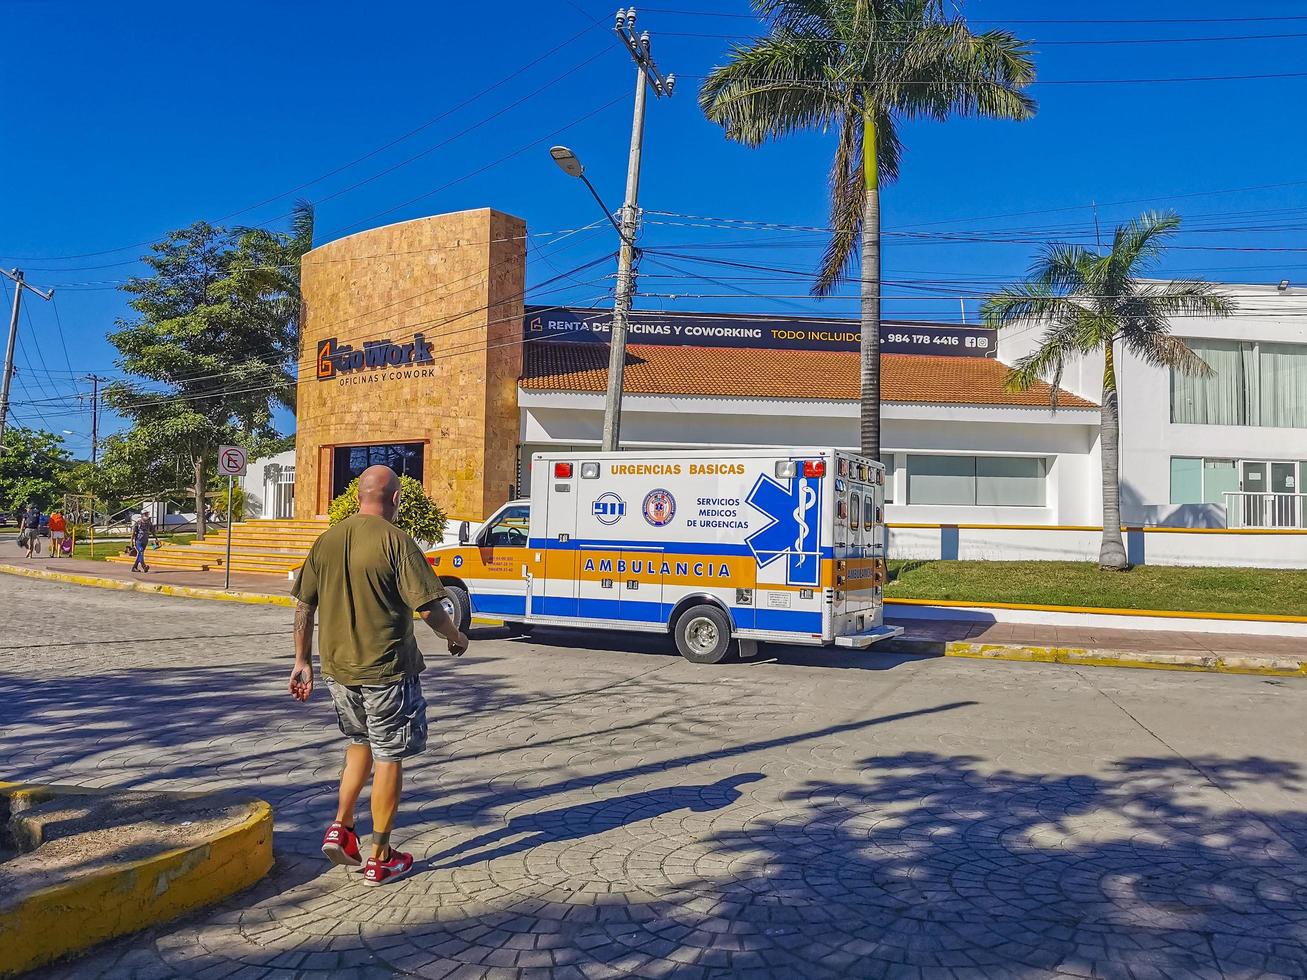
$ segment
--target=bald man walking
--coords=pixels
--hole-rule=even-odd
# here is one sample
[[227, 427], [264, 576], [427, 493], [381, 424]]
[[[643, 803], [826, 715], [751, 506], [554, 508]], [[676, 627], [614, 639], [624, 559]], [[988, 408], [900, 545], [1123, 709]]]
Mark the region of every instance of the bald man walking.
[[[413, 633], [413, 611], [447, 640], [449, 652], [457, 657], [466, 651], [469, 642], [439, 603], [446, 593], [415, 541], [393, 524], [399, 501], [399, 479], [391, 468], [373, 465], [359, 477], [359, 511], [318, 537], [291, 590], [297, 601], [294, 632], [295, 660], [289, 683], [291, 696], [306, 702], [313, 689], [312, 644], [315, 614], [319, 621], [319, 657], [343, 735], [350, 739], [340, 784], [337, 814], [324, 836], [322, 851], [333, 863], [363, 869], [365, 885], [382, 885], [411, 871], [413, 856], [390, 847], [390, 836], [401, 793], [403, 760], [423, 752], [427, 741], [426, 705], [418, 678], [425, 665]], [[364, 863], [354, 820], [356, 801], [371, 774], [372, 856]]]

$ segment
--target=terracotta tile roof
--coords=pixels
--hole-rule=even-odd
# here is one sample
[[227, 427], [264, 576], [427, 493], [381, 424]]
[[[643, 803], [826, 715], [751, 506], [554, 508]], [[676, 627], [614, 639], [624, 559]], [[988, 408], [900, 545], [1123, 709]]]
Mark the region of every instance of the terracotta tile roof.
[[[853, 352], [804, 351], [628, 345], [624, 388], [629, 393], [844, 400], [858, 399], [858, 355]], [[882, 398], [887, 402], [1048, 407], [1050, 387], [1042, 383], [1025, 392], [1009, 392], [1003, 387], [1007, 366], [993, 359], [964, 357], [888, 354], [882, 356]], [[597, 392], [606, 391], [608, 350], [607, 345], [550, 341], [525, 345], [522, 387], [527, 390]], [[1063, 390], [1058, 405], [1069, 408], [1096, 408], [1095, 404]]]

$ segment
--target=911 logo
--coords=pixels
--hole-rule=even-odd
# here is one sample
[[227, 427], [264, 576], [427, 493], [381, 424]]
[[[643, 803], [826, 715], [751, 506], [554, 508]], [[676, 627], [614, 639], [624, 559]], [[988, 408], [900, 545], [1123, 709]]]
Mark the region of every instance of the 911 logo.
[[602, 524], [610, 526], [619, 522], [626, 513], [626, 505], [620, 496], [612, 492], [606, 492], [592, 502], [592, 515]]
[[646, 522], [655, 527], [663, 527], [670, 523], [675, 516], [676, 508], [676, 503], [672, 494], [667, 489], [655, 489], [646, 495], [643, 506], [643, 514]]

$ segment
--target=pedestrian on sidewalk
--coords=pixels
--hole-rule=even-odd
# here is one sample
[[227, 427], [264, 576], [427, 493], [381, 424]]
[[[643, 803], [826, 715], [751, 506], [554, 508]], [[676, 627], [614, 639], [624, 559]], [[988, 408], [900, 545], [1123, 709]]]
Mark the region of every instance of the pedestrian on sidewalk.
[[135, 560], [132, 567], [132, 572], [141, 571], [148, 574], [149, 568], [145, 561], [145, 554], [152, 536], [157, 547], [158, 536], [149, 511], [144, 510], [133, 526], [132, 533], [132, 545], [135, 552]]
[[[329, 529], [316, 540], [292, 587], [297, 603], [294, 627], [295, 660], [288, 690], [297, 701], [307, 701], [313, 689], [312, 644], [315, 612], [319, 619], [319, 658], [335, 708], [340, 729], [348, 739], [335, 819], [327, 829], [321, 850], [333, 863], [363, 869], [364, 884], [380, 886], [411, 871], [413, 856], [390, 847], [390, 837], [401, 794], [403, 761], [424, 751], [427, 740], [426, 705], [418, 678], [425, 665], [413, 633], [413, 611], [447, 640], [450, 654], [461, 656], [470, 643], [440, 604], [447, 594], [417, 544], [393, 523], [399, 504], [399, 478], [389, 467], [378, 465], [367, 468], [359, 478], [359, 512]], [[355, 826], [355, 804], [371, 774], [372, 853], [364, 863]]]
[[40, 510], [35, 504], [29, 504], [20, 523], [20, 533], [26, 535], [25, 541], [26, 547], [26, 557], [30, 558], [40, 554], [40, 541], [41, 537], [40, 522]]
[[61, 556], [63, 542], [66, 536], [66, 520], [60, 511], [56, 510], [50, 516], [48, 523], [50, 538], [49, 557], [53, 558]]

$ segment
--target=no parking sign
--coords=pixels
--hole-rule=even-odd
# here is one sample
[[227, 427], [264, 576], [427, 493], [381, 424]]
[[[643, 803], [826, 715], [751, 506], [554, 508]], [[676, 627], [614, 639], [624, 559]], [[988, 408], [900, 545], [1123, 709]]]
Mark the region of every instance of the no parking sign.
[[218, 456], [218, 474], [233, 477], [246, 475], [247, 459], [245, 450], [237, 446], [220, 446]]

